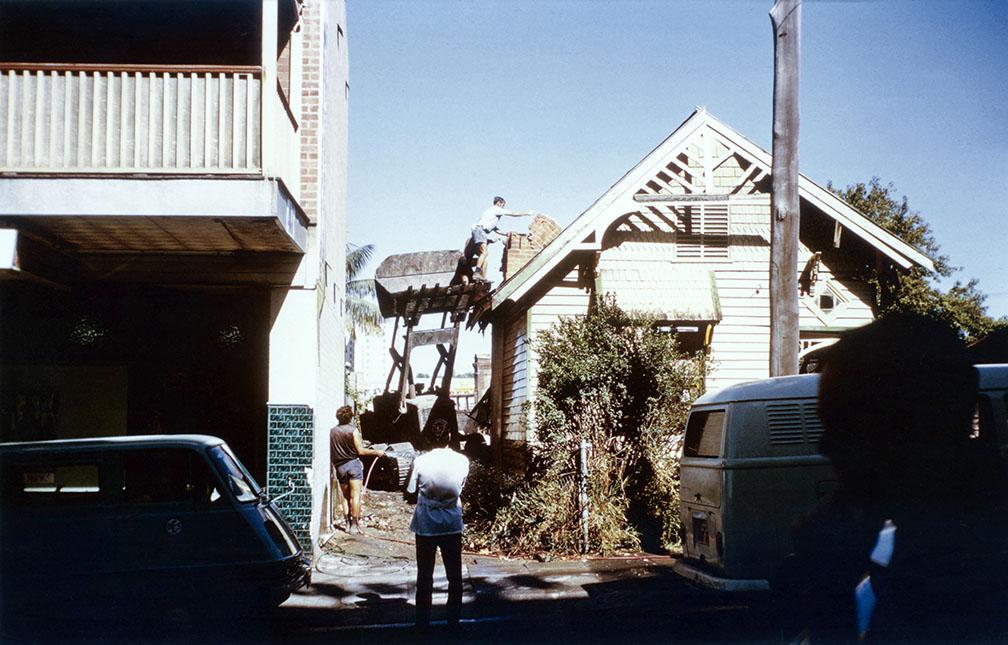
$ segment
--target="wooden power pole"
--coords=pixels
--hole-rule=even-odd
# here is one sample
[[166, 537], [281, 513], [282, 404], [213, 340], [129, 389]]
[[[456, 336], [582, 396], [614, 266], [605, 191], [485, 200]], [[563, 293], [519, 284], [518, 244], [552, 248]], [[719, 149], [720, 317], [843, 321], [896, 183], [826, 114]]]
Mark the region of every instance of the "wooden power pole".
[[800, 206], [798, 185], [799, 81], [801, 0], [778, 0], [770, 12], [774, 33], [774, 69], [770, 262], [769, 281], [770, 319], [770, 376], [796, 374], [798, 370], [799, 332], [797, 256], [799, 241]]

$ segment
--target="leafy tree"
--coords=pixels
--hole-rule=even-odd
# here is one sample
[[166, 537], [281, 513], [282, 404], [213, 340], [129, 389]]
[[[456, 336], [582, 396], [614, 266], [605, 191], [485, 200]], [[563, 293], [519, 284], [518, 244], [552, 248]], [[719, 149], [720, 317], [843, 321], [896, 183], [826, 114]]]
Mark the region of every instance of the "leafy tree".
[[581, 519], [578, 500], [578, 453], [582, 439], [589, 445], [589, 550], [604, 553], [639, 548], [643, 540], [650, 548], [676, 543], [678, 530], [678, 475], [677, 448], [690, 404], [703, 390], [707, 367], [704, 355], [690, 356], [681, 351], [674, 335], [659, 331], [650, 318], [622, 311], [611, 298], [602, 298], [586, 316], [564, 319], [539, 335], [534, 344], [540, 358], [534, 409], [536, 441], [530, 448], [529, 465], [525, 479], [495, 515], [481, 509], [481, 524], [470, 533], [470, 540], [510, 552], [536, 552], [577, 553], [581, 547]]
[[915, 267], [908, 272], [897, 275], [879, 275], [875, 269], [869, 269], [864, 277], [876, 287], [876, 312], [881, 314], [893, 311], [908, 311], [932, 316], [946, 322], [958, 330], [968, 340], [979, 339], [998, 327], [1008, 326], [1008, 317], [995, 320], [988, 315], [984, 304], [986, 297], [980, 290], [976, 278], [964, 283], [958, 280], [945, 292], [934, 283], [937, 278], [949, 278], [962, 268], [953, 266], [948, 256], [943, 254], [931, 228], [919, 213], [910, 209], [906, 196], [897, 200], [894, 184], [883, 185], [878, 177], [874, 177], [867, 183], [860, 182], [840, 190], [829, 184], [828, 188], [866, 216], [872, 221], [920, 250], [934, 260], [935, 272]]
[[346, 252], [345, 318], [347, 331], [351, 338], [356, 338], [356, 331], [360, 329], [366, 331], [380, 331], [382, 319], [376, 303], [376, 295], [374, 279], [361, 277], [362, 272], [370, 261], [374, 252], [374, 245], [357, 246], [348, 242]]

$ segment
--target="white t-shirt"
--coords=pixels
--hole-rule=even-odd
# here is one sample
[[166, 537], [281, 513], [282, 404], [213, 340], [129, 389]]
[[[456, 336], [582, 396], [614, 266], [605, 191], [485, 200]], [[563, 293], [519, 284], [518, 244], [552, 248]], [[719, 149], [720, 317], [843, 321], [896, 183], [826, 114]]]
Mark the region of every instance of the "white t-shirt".
[[496, 229], [499, 225], [499, 220], [503, 215], [512, 213], [510, 210], [494, 205], [485, 210], [476, 224], [488, 232]]
[[432, 450], [417, 457], [414, 462], [411, 476], [407, 486], [407, 492], [419, 495], [410, 527], [411, 531], [422, 536], [434, 536], [461, 533], [463, 529], [462, 510], [460, 495], [469, 471], [469, 461], [467, 457], [447, 447]]

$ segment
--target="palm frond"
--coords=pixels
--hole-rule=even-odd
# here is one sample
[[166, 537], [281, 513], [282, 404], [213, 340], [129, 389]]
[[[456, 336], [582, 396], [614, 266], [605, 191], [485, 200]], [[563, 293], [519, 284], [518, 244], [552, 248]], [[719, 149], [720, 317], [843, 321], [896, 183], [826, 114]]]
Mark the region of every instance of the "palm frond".
[[360, 274], [371, 260], [374, 252], [374, 245], [370, 244], [359, 246], [348, 243], [346, 251], [346, 273], [348, 283], [359, 278]]
[[358, 279], [356, 280], [348, 280], [345, 287], [346, 293], [348, 297], [353, 296], [368, 299], [374, 299], [376, 296], [375, 283], [373, 279]]
[[376, 332], [381, 330], [382, 317], [376, 305], [373, 301], [353, 296], [348, 293], [345, 303], [345, 319], [348, 330], [358, 328], [365, 331]]
[[374, 278], [361, 278], [362, 273], [373, 257], [375, 246], [370, 244], [360, 246], [347, 242], [346, 253], [345, 316], [346, 327], [351, 337], [355, 336], [355, 331], [380, 332], [383, 319], [377, 306], [375, 284]]

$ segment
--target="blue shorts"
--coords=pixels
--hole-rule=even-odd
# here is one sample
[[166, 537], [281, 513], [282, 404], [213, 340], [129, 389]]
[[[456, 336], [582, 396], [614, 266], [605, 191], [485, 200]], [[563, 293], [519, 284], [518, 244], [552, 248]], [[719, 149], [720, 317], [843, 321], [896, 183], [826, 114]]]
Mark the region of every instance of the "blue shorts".
[[471, 237], [474, 245], [485, 244], [488, 242], [488, 235], [481, 225], [477, 225], [472, 228], [472, 232]]
[[337, 479], [340, 484], [345, 484], [352, 480], [363, 480], [363, 465], [360, 459], [357, 458], [352, 460], [344, 462], [336, 467], [336, 471]]

